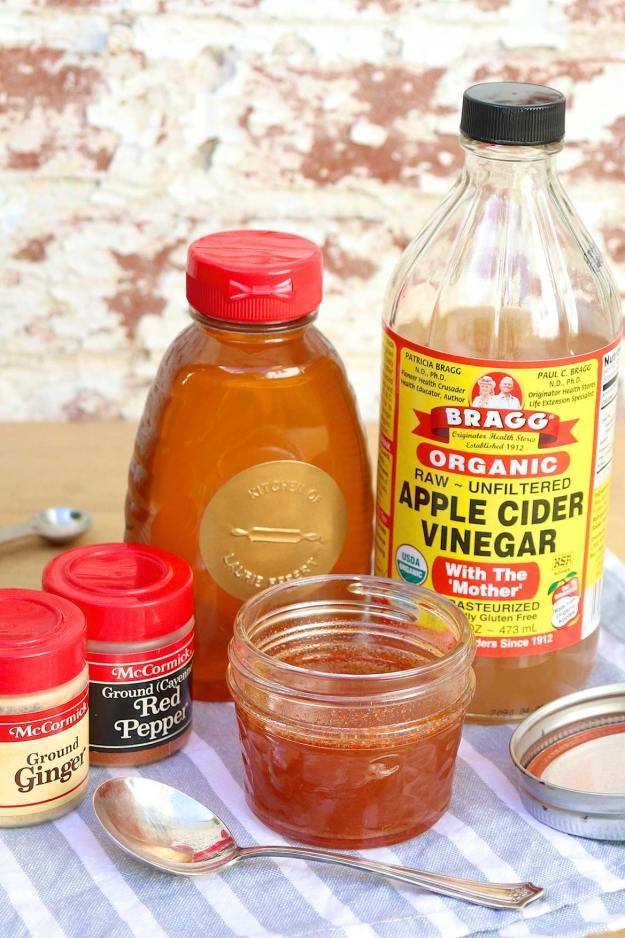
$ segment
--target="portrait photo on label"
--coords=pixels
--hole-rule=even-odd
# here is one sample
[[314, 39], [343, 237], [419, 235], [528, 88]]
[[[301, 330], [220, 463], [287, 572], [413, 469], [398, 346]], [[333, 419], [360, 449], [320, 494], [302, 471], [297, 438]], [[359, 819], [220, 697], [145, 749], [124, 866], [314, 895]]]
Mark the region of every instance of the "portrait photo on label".
[[521, 409], [523, 405], [523, 396], [521, 388], [517, 380], [505, 372], [497, 371], [491, 371], [480, 376], [473, 385], [470, 395], [471, 406], [481, 408], [511, 410]]

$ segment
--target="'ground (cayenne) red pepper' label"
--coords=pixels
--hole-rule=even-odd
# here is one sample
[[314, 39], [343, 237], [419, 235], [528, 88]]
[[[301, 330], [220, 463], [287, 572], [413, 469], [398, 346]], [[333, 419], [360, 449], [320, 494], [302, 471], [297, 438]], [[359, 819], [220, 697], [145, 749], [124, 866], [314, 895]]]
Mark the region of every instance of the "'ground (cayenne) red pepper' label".
[[588, 636], [598, 625], [618, 370], [618, 342], [593, 354], [545, 362], [483, 362], [445, 355], [412, 343], [386, 329], [377, 504], [376, 573], [427, 586], [455, 601], [468, 617], [476, 635], [480, 656], [530, 655], [566, 647]]
[[194, 646], [194, 636], [192, 632], [179, 641], [141, 654], [111, 655], [89, 653], [89, 665], [91, 696], [90, 747], [93, 752], [127, 752], [145, 750], [174, 740], [187, 730], [191, 723], [190, 677]]

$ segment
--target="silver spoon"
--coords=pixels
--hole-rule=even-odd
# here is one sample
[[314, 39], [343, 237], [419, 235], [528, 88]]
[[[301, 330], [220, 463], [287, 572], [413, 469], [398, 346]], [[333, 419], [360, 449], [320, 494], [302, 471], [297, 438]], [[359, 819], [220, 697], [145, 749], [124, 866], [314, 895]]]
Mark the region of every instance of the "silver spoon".
[[240, 847], [222, 821], [206, 807], [180, 790], [147, 778], [133, 777], [116, 777], [101, 783], [94, 793], [93, 803], [95, 814], [109, 836], [126, 852], [156, 868], [178, 874], [198, 874], [218, 871], [240, 860], [273, 857], [284, 857], [338, 864], [422, 887], [429, 891], [497, 909], [518, 909], [539, 898], [545, 890], [530, 883], [496, 884], [466, 880], [382, 863], [320, 849], [285, 846]]
[[76, 508], [63, 506], [54, 506], [37, 512], [24, 522], [10, 527], [0, 528], [0, 543], [10, 542], [27, 536], [38, 535], [50, 543], [61, 545], [68, 543], [77, 538], [90, 528], [92, 521], [91, 516], [86, 512]]

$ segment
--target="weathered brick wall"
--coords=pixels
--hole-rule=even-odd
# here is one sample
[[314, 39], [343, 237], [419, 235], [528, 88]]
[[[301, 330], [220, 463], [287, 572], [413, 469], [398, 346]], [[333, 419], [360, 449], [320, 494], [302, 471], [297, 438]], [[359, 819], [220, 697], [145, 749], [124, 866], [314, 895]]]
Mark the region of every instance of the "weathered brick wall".
[[473, 81], [496, 77], [549, 82], [569, 95], [568, 146], [560, 162], [570, 194], [625, 287], [625, 0], [152, 0], [29, 0], [5, 0], [0, 11], [0, 218], [3, 226], [0, 419], [136, 417], [162, 351], [185, 322], [184, 248], [193, 237], [225, 226], [273, 226], [302, 232], [324, 245], [327, 265], [326, 296], [321, 324], [345, 357], [366, 417], [376, 416], [379, 322], [384, 286], [399, 253], [448, 188], [462, 161], [456, 138], [461, 91]]

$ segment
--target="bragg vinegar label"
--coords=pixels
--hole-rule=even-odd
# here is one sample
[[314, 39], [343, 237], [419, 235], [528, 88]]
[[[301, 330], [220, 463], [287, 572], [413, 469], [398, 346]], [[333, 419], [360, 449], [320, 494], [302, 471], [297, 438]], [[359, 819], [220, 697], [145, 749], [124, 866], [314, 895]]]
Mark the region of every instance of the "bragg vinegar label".
[[618, 342], [593, 354], [543, 362], [484, 362], [450, 356], [413, 344], [386, 328], [384, 348], [376, 529], [376, 574], [426, 586], [454, 601], [465, 612], [475, 632], [480, 656], [528, 655], [559, 650], [588, 636], [598, 625], [618, 373]]

